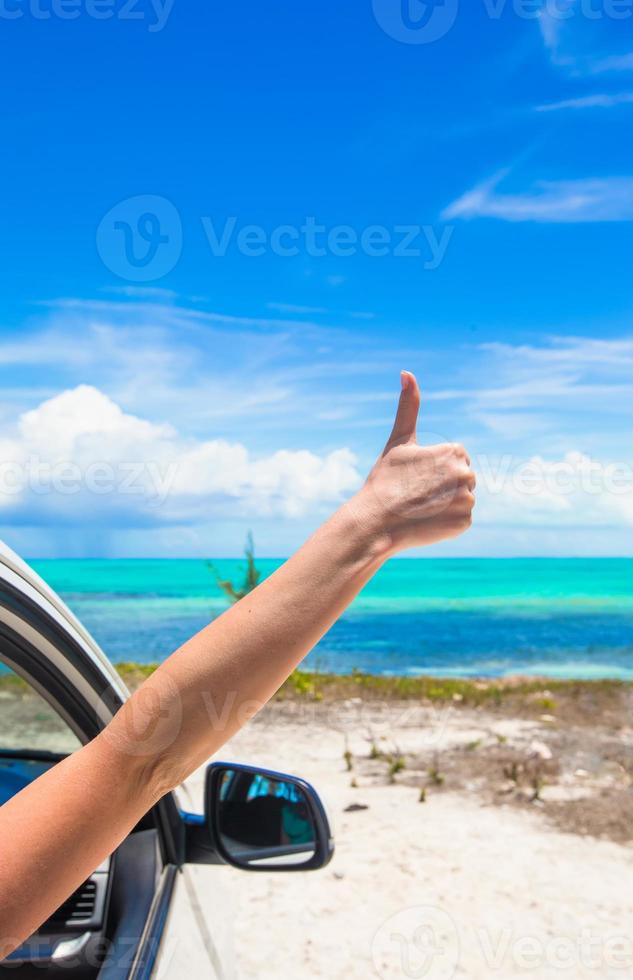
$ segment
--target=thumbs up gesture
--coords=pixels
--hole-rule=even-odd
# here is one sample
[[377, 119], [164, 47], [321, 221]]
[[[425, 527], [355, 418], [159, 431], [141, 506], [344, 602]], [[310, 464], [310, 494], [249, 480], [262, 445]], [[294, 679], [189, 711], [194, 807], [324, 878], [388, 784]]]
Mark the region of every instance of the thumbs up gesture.
[[420, 404], [420, 391], [414, 375], [408, 372], [401, 372], [402, 389], [394, 425], [384, 450], [371, 471], [359, 496], [363, 500], [365, 513], [378, 520], [378, 525], [389, 537], [389, 550], [392, 554], [407, 548], [426, 545], [459, 535], [470, 528], [474, 504], [475, 476], [470, 466], [470, 459], [463, 446], [453, 443], [428, 446], [417, 445], [416, 427]]

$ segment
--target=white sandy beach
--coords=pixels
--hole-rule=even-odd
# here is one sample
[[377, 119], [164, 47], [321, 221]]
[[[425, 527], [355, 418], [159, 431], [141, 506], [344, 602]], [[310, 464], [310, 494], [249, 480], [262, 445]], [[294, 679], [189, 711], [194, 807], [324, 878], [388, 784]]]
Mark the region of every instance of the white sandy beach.
[[[378, 778], [367, 761], [348, 771], [343, 756], [347, 747], [355, 759], [367, 760], [369, 743], [364, 725], [340, 723], [330, 714], [293, 720], [281, 706], [271, 706], [227, 745], [222, 757], [294, 772], [312, 780], [326, 801], [336, 837], [336, 855], [326, 870], [310, 873], [276, 874], [229, 872], [235, 893], [236, 942], [240, 978], [371, 978], [509, 978], [530, 976], [545, 980], [562, 977], [607, 979], [633, 976], [633, 847], [555, 830], [536, 806], [523, 808], [487, 804], [476, 793], [428, 792], [426, 802], [419, 802], [419, 787]], [[424, 750], [435, 737], [445, 744], [495, 737], [526, 744], [538, 733], [536, 723], [466, 713], [434, 721], [432, 730], [416, 723], [395, 705], [384, 729], [402, 752]], [[198, 801], [202, 783], [198, 773], [189, 786]], [[355, 803], [367, 809], [346, 810]]]

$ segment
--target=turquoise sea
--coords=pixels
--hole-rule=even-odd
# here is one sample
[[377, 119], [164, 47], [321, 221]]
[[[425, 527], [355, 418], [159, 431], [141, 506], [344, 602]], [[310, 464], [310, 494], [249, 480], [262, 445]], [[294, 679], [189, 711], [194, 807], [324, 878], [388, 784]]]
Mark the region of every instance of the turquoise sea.
[[[633, 678], [633, 559], [464, 559], [399, 559], [385, 566], [305, 661], [305, 667], [343, 674], [355, 668], [377, 674], [492, 676], [530, 674], [580, 678]], [[221, 613], [227, 605], [205, 560], [38, 560], [30, 563], [61, 595], [115, 662], [130, 660], [149, 662], [163, 659], [185, 639]], [[244, 562], [220, 559], [212, 561], [220, 576], [240, 580]], [[275, 560], [259, 560], [258, 565], [267, 576], [281, 563]]]

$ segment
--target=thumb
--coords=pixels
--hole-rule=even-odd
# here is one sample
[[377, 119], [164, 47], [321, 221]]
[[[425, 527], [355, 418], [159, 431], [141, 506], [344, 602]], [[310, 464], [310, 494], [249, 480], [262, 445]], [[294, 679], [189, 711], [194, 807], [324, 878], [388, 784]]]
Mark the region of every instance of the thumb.
[[388, 446], [416, 441], [416, 426], [420, 404], [420, 390], [415, 376], [410, 372], [402, 370], [401, 375], [402, 389], [393, 428], [388, 441]]

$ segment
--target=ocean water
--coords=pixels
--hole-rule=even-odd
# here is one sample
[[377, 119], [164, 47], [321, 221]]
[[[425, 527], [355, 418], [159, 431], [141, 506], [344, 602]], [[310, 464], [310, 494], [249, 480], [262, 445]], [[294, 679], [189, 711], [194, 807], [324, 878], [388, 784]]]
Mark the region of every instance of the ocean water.
[[[536, 674], [556, 677], [633, 679], [633, 559], [465, 559], [403, 559], [390, 561], [378, 574], [304, 662], [306, 667], [345, 674], [355, 668], [377, 674], [464, 676], [502, 676], [512, 674]], [[158, 661], [227, 608], [208, 563], [201, 560], [39, 560], [31, 564], [65, 600], [113, 660]], [[241, 579], [244, 563], [238, 560], [214, 560], [213, 564], [222, 578]], [[266, 576], [281, 563], [274, 560], [259, 560], [258, 565]]]

